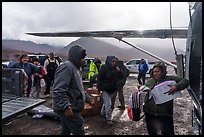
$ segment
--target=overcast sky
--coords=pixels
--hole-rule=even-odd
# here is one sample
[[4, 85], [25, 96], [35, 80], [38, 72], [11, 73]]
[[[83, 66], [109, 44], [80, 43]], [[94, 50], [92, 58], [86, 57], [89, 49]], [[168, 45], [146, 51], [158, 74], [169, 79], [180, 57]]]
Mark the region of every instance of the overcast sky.
[[[169, 19], [170, 21], [169, 13], [170, 15], [170, 2], [2, 2], [2, 39], [9, 39], [30, 40], [37, 43], [43, 43], [61, 46], [64, 46], [77, 39], [78, 38], [54, 38], [38, 37], [24, 34], [27, 32], [60, 32], [71, 31], [112, 30], [127, 30], [146, 29], [169, 28], [170, 24]], [[188, 2], [172, 2], [172, 23], [173, 27], [187, 27], [189, 21]], [[185, 40], [178, 40], [179, 46], [181, 47], [185, 45]], [[109, 42], [109, 39], [103, 39]], [[143, 40], [139, 39], [137, 42]]]

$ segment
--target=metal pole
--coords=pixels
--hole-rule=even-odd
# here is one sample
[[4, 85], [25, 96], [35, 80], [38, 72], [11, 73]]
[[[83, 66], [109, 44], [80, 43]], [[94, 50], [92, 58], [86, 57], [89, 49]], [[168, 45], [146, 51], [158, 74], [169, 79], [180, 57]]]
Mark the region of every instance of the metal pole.
[[121, 41], [129, 45], [134, 48], [139, 50], [145, 53], [146, 54], [147, 54], [163, 62], [175, 68], [177, 68], [177, 66], [176, 65], [171, 63], [171, 62], [165, 60], [155, 55], [154, 54], [147, 51], [143, 49], [128, 42], [124, 40], [121, 39], [123, 38], [119, 38], [115, 37], [117, 39], [120, 41]]

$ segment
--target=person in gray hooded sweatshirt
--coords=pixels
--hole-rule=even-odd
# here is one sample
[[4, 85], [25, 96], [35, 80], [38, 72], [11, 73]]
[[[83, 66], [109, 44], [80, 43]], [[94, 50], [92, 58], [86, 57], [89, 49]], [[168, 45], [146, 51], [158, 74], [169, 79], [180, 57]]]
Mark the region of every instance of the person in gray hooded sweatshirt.
[[62, 130], [61, 134], [64, 135], [71, 135], [69, 134], [78, 135], [85, 135], [84, 130], [83, 123], [84, 121], [81, 115], [81, 111], [85, 108], [84, 107], [86, 101], [92, 105], [94, 103], [92, 98], [87, 94], [83, 87], [82, 78], [80, 71], [80, 67], [84, 64], [85, 60], [84, 59], [86, 55], [86, 50], [78, 45], [72, 46], [69, 51], [68, 60], [66, 61], [58, 67], [55, 73], [54, 79], [53, 90], [53, 106], [54, 112], [55, 112], [59, 115], [61, 122]]

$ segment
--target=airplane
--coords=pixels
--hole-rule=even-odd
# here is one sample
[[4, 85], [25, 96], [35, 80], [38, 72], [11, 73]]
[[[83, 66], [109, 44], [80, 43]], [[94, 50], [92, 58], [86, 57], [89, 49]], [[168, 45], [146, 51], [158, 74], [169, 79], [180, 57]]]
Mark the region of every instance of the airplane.
[[[101, 37], [114, 38], [127, 44], [161, 61], [175, 68], [178, 76], [186, 78], [190, 81], [190, 85], [187, 89], [192, 99], [192, 126], [194, 127], [196, 134], [202, 135], [202, 2], [194, 2], [192, 7], [189, 3], [189, 12], [190, 20], [189, 24], [188, 29], [172, 29], [172, 26], [170, 29], [146, 30], [131, 30], [109, 31], [83, 31], [73, 32], [41, 33], [27, 33], [25, 34], [44, 37]], [[161, 38], [159, 39], [174, 38], [187, 39], [185, 55], [181, 54], [176, 54], [176, 65], [161, 58], [143, 49], [122, 39], [124, 38]], [[194, 10], [193, 14], [190, 12]]]

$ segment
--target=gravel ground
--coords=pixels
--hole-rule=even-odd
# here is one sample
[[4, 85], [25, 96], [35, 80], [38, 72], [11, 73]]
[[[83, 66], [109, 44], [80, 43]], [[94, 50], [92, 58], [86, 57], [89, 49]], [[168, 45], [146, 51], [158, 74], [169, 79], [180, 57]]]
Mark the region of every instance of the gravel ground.
[[[85, 132], [86, 135], [148, 135], [146, 128], [145, 120], [144, 118], [138, 122], [130, 121], [127, 115], [127, 109], [122, 111], [115, 107], [114, 109], [112, 113], [113, 119], [113, 126], [107, 125], [105, 120], [98, 115], [90, 116], [84, 118], [84, 122]], [[54, 119], [46, 118], [36, 119], [32, 119], [32, 116], [28, 115], [25, 113], [15, 118], [11, 119], [8, 123], [2, 125], [2, 134], [5, 135], [59, 135], [61, 126], [59, 121]], [[178, 98], [174, 100], [174, 123], [175, 135], [195, 135], [191, 123], [191, 113], [190, 109], [191, 105], [191, 99], [187, 91], [182, 91], [183, 96]], [[136, 81], [137, 75], [132, 73], [128, 78], [124, 89], [125, 101], [128, 105], [128, 98], [132, 91], [135, 91], [138, 84], [137, 79]], [[52, 103], [51, 97], [43, 104], [50, 107]], [[119, 102], [117, 98], [116, 99], [115, 106], [117, 106]]]

